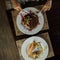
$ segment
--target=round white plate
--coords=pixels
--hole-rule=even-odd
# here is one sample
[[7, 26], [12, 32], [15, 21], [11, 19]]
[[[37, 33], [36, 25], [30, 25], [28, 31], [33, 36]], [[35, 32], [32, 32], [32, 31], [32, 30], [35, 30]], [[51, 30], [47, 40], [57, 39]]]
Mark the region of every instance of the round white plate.
[[40, 42], [44, 50], [43, 54], [40, 55], [38, 59], [37, 57], [36, 60], [45, 60], [48, 54], [48, 49], [49, 51], [48, 46], [48, 44], [46, 42], [43, 38], [36, 36], [32, 36], [34, 37], [31, 37], [24, 41], [23, 45], [22, 43], [21, 53], [24, 59], [27, 60], [33, 60], [33, 58], [29, 57], [28, 56], [26, 50], [27, 52], [27, 47], [30, 43], [34, 41], [39, 42]]
[[31, 31], [30, 31], [24, 27], [21, 23], [22, 18], [21, 15], [21, 13], [24, 17], [25, 14], [28, 14], [23, 11], [23, 10], [30, 11], [31, 10], [33, 12], [39, 11], [39, 10], [33, 7], [28, 7], [26, 8], [19, 12], [19, 15], [18, 13], [16, 21], [18, 29], [25, 34], [30, 35], [36, 34], [37, 33], [42, 30], [44, 22], [44, 20], [43, 16], [41, 12], [37, 13], [37, 14], [39, 21], [40, 24], [39, 25], [38, 24], [36, 28]]

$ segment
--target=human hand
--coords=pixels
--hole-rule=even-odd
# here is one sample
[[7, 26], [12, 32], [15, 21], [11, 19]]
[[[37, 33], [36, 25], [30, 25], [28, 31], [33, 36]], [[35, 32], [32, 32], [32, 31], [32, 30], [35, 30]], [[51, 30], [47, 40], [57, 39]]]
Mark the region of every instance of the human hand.
[[13, 3], [13, 8], [18, 11], [21, 11], [22, 10], [21, 5], [17, 2], [15, 3]]
[[41, 10], [41, 11], [45, 12], [50, 10], [52, 5], [52, 0], [47, 0], [47, 1]]

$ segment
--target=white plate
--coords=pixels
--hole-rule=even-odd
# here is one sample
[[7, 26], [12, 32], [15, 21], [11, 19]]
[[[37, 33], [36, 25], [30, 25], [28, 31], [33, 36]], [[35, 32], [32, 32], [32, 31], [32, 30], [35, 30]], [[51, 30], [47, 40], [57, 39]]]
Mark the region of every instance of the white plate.
[[27, 50], [27, 46], [32, 42], [34, 41], [39, 42], [41, 42], [42, 46], [44, 50], [43, 54], [40, 55], [38, 59], [37, 57], [36, 60], [45, 60], [48, 54], [48, 49], [49, 51], [48, 46], [48, 44], [46, 42], [43, 38], [36, 36], [32, 36], [34, 37], [31, 37], [24, 41], [23, 45], [22, 43], [21, 53], [24, 59], [27, 60], [33, 60], [33, 58], [28, 57], [26, 50]]
[[[41, 12], [37, 13], [38, 18], [40, 23], [36, 28], [31, 31], [30, 31], [24, 27], [21, 23], [22, 17], [21, 16], [21, 12], [23, 16], [26, 14], [28, 14], [23, 11], [20, 11], [18, 15], [17, 16], [16, 22], [17, 24], [18, 29], [25, 34], [30, 35], [36, 34], [37, 33], [42, 30], [44, 22], [44, 20], [43, 16]], [[30, 10], [33, 12], [40, 11], [37, 9], [32, 7], [28, 7], [23, 10], [31, 11]]]

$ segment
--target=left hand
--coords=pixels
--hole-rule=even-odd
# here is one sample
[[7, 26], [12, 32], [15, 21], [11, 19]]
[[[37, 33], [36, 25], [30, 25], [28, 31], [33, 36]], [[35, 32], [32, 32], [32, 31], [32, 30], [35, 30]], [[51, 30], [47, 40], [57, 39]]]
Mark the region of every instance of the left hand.
[[47, 0], [47, 1], [41, 10], [41, 11], [45, 12], [50, 10], [52, 5], [52, 0]]

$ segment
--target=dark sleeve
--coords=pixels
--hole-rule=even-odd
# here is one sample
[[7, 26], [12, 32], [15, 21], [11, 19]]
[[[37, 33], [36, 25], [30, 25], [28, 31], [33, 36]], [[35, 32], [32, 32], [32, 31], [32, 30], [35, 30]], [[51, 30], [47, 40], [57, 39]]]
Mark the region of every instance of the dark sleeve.
[[38, 5], [42, 5], [46, 3], [47, 0], [39, 0], [38, 2], [34, 1], [30, 1], [25, 3], [26, 4], [21, 4], [22, 8], [34, 6]]

